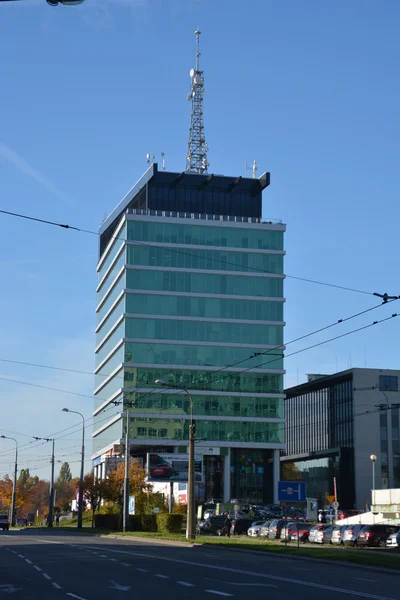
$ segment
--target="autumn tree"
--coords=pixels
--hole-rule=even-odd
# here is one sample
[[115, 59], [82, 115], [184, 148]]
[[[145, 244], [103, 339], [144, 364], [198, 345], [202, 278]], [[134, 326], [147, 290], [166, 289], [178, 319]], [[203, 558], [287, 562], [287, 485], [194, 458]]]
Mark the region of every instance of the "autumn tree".
[[12, 497], [13, 483], [7, 474], [6, 474], [0, 482], [0, 507], [3, 512], [7, 512], [10, 510], [11, 506]]
[[[148, 497], [152, 491], [152, 486], [146, 482], [145, 477], [146, 477], [144, 469], [136, 462], [131, 461], [130, 466], [130, 494], [135, 496], [135, 504], [137, 512], [142, 514], [146, 512], [146, 507], [148, 503]], [[124, 496], [124, 490], [125, 468], [124, 464], [120, 462], [117, 469], [108, 474], [108, 481], [105, 498], [106, 499], [113, 502], [119, 506], [121, 516], [123, 512]]]
[[83, 482], [84, 498], [86, 502], [90, 505], [92, 513], [92, 527], [94, 527], [95, 515], [96, 512], [100, 506], [103, 499], [107, 494], [108, 480], [102, 480], [94, 476], [94, 473], [90, 473], [85, 476]]

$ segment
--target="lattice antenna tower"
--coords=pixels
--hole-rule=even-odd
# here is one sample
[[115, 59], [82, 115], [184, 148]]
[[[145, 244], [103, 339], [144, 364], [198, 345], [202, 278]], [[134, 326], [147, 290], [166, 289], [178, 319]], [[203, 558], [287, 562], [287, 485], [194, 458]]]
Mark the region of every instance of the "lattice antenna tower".
[[196, 64], [195, 69], [190, 69], [191, 87], [188, 99], [191, 103], [191, 116], [186, 167], [186, 172], [201, 174], [206, 173], [209, 165], [207, 158], [208, 147], [205, 140], [204, 128], [203, 111], [204, 81], [204, 73], [200, 70], [199, 63], [200, 54], [199, 47], [200, 30], [195, 30], [196, 40]]

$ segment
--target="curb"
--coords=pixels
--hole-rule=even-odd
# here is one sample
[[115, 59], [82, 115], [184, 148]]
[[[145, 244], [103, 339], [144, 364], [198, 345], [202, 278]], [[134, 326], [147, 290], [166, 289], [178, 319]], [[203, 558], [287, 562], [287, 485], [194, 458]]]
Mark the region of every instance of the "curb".
[[395, 568], [367, 565], [354, 562], [319, 558], [315, 558], [307, 556], [298, 556], [291, 554], [286, 555], [270, 552], [267, 550], [254, 550], [234, 547], [226, 545], [191, 543], [177, 541], [159, 540], [156, 538], [146, 538], [130, 536], [122, 536], [117, 534], [113, 535], [100, 535], [101, 538], [117, 539], [121, 540], [125, 539], [129, 541], [138, 542], [143, 542], [162, 545], [191, 548], [202, 547], [213, 548], [213, 550], [225, 550], [250, 554], [266, 558], [292, 560], [299, 560], [309, 562], [359, 568], [377, 572], [384, 572], [390, 574], [399, 574], [399, 570]]
[[181, 547], [192, 548], [196, 546], [201, 546], [204, 544], [200, 544], [185, 542], [170, 540], [163, 540], [155, 538], [146, 537], [146, 538], [131, 536], [124, 536], [116, 534], [107, 534], [103, 535], [100, 535], [100, 538], [111, 539], [125, 540], [135, 542], [142, 542], [155, 544], [172, 546]]

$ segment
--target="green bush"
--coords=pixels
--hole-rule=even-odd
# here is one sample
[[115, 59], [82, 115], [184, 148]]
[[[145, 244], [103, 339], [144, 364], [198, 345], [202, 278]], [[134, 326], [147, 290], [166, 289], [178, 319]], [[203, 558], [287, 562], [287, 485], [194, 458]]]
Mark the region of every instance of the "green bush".
[[182, 526], [183, 520], [183, 515], [177, 514], [160, 513], [156, 515], [157, 531], [161, 533], [181, 533]]
[[185, 504], [179, 503], [175, 503], [173, 507], [173, 512], [174, 514], [185, 515], [187, 514], [187, 505]]
[[120, 519], [120, 514], [95, 514], [95, 528], [106, 529], [116, 531], [119, 529]]
[[142, 531], [153, 532], [157, 531], [157, 524], [155, 515], [149, 515], [143, 514], [145, 515], [129, 515], [129, 531]]

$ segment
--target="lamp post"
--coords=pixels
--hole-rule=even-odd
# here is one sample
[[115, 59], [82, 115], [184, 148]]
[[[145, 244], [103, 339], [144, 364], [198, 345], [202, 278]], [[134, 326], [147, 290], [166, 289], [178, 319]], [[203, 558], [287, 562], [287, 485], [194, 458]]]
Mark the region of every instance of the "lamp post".
[[16, 445], [15, 463], [14, 470], [13, 490], [12, 494], [11, 517], [11, 526], [15, 526], [15, 516], [16, 496], [17, 474], [18, 451], [18, 443], [16, 439], [3, 435], [0, 436], [3, 439], [8, 439], [14, 441]]
[[186, 539], [195, 539], [196, 535], [195, 518], [195, 466], [194, 453], [195, 431], [195, 423], [193, 419], [193, 403], [192, 398], [189, 392], [186, 388], [168, 384], [163, 380], [157, 379], [155, 383], [162, 386], [181, 390], [187, 394], [190, 404], [190, 414], [189, 437], [189, 453], [188, 476], [187, 510], [187, 520]]
[[369, 457], [372, 462], [372, 502], [374, 502], [374, 498], [375, 482], [375, 463], [377, 459], [377, 455], [373, 454]]
[[79, 484], [78, 507], [78, 517], [77, 528], [82, 528], [83, 514], [83, 487], [84, 471], [85, 449], [85, 418], [80, 412], [68, 409], [69, 408], [63, 408], [62, 411], [64, 412], [68, 412], [80, 415], [82, 419], [82, 436], [81, 459], [80, 479]]

